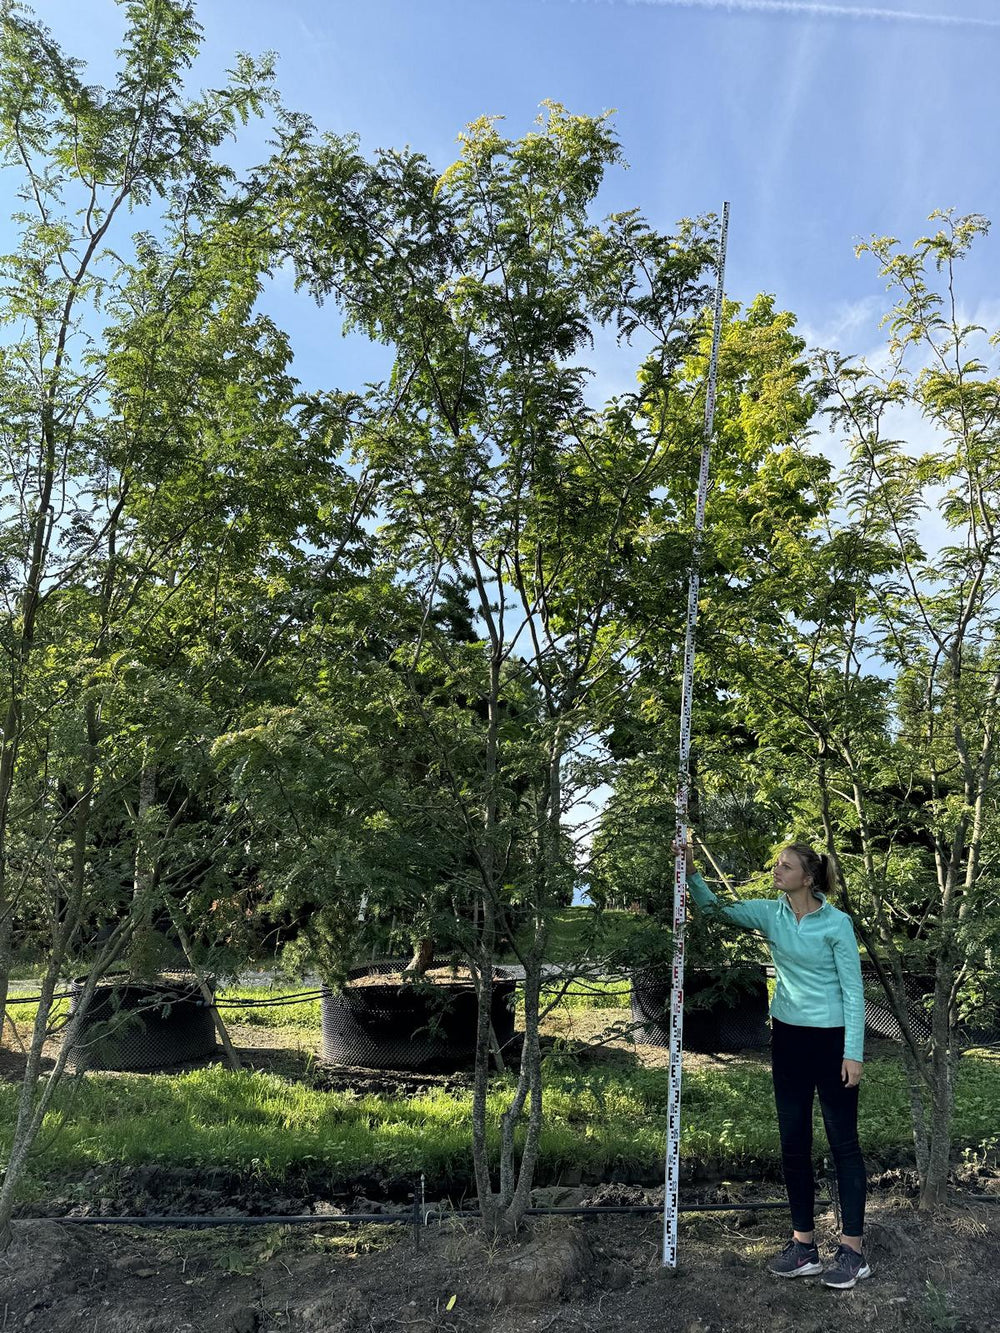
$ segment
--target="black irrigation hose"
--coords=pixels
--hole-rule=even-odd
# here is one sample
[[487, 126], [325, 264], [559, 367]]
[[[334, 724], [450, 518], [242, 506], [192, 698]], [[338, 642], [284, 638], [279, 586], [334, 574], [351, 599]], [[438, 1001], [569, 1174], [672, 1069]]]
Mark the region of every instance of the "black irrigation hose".
[[[215, 998], [214, 1005], [216, 1009], [243, 1007], [259, 1008], [276, 1007], [324, 998], [329, 992], [327, 987], [270, 999], [262, 999], [255, 997]], [[625, 989], [619, 992], [609, 992], [597, 987], [588, 987], [585, 982], [578, 980], [574, 983], [582, 993], [626, 995], [629, 991]], [[28, 1004], [41, 1002], [42, 996], [29, 996], [25, 997], [12, 995], [8, 997], [8, 1004]], [[74, 998], [78, 992], [56, 992], [52, 999]], [[169, 970], [161, 969], [162, 974], [168, 974]]]
[[[43, 996], [31, 996], [23, 997], [17, 994], [8, 993], [6, 1001], [6, 1005], [8, 1008], [20, 1005], [41, 1003]], [[77, 992], [57, 992], [53, 994], [52, 1000], [73, 999]]]
[[255, 1008], [276, 1007], [314, 1000], [322, 999], [327, 992], [323, 990], [319, 990], [271, 999], [248, 998], [216, 999], [213, 1007], [219, 1009], [223, 1008], [246, 1007]]
[[[48, 1221], [85, 1225], [183, 1226], [206, 1227], [272, 1225], [312, 1225], [376, 1223], [413, 1225], [415, 1215], [408, 1211], [394, 1214], [352, 1214], [330, 1215], [320, 1214], [215, 1216], [167, 1215], [111, 1216], [71, 1216], [19, 1219], [15, 1221]], [[602, 1205], [571, 1207], [528, 1207], [524, 1213], [529, 1216], [585, 1216], [662, 1214], [664, 1205]], [[679, 1212], [729, 1212], [787, 1210], [787, 1202], [768, 1201], [759, 1203], [705, 1204], [692, 1203], [678, 1205]], [[439, 1211], [428, 1205], [423, 1220], [424, 1224], [453, 1218], [476, 1219], [481, 1217], [479, 1210], [455, 1210]], [[819, 1199], [816, 1206], [826, 1206], [830, 1201]]]
[[[325, 993], [322, 989], [273, 999], [244, 998], [216, 999], [213, 1007], [219, 1008], [234, 1007], [250, 1007], [254, 1008], [273, 1007], [322, 998]], [[43, 997], [39, 995], [31, 996], [23, 996], [16, 994], [9, 994], [7, 998], [7, 1006], [34, 1004], [41, 1003]], [[52, 1000], [76, 998], [78, 991], [53, 993]], [[160, 1001], [155, 997], [151, 1001], [152, 1007], [159, 1007]]]
[[[46, 1221], [82, 1225], [126, 1225], [138, 1227], [210, 1227], [276, 1225], [379, 1224], [413, 1225], [421, 1220], [419, 1208], [397, 1214], [318, 1214], [233, 1216], [151, 1215], [125, 1216], [72, 1216], [14, 1219], [15, 1224], [31, 1221]], [[663, 1205], [600, 1205], [572, 1207], [530, 1207], [524, 1211], [526, 1216], [593, 1216], [662, 1214]], [[734, 1203], [680, 1203], [677, 1211], [687, 1213], [787, 1211], [788, 1202], [765, 1201]], [[478, 1210], [455, 1210], [439, 1211], [429, 1205], [421, 1218], [424, 1225], [456, 1218], [475, 1219], [482, 1217]], [[973, 1194], [965, 1196], [970, 1202], [1000, 1204], [1000, 1195]], [[830, 1200], [816, 1199], [817, 1207], [830, 1206]]]

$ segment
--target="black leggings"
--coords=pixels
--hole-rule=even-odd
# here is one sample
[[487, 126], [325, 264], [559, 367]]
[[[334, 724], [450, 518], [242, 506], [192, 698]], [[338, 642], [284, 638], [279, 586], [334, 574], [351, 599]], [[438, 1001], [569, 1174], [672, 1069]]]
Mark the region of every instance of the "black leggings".
[[835, 1165], [841, 1207], [843, 1235], [862, 1236], [866, 1193], [866, 1171], [857, 1135], [858, 1087], [846, 1088], [841, 1077], [845, 1028], [818, 1028], [790, 1025], [772, 1018], [772, 1071], [782, 1153], [782, 1163], [794, 1230], [806, 1232], [813, 1230], [815, 1189], [812, 1159], [812, 1118], [814, 1095], [818, 1091], [826, 1132]]

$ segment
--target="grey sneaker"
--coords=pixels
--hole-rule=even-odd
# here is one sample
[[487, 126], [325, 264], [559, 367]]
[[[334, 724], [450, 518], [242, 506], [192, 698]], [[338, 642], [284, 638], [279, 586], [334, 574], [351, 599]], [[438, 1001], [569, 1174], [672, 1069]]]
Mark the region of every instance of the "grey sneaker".
[[871, 1270], [863, 1255], [845, 1245], [839, 1245], [831, 1265], [824, 1271], [822, 1280], [824, 1284], [832, 1288], [843, 1289], [852, 1288], [858, 1280], [871, 1276]]
[[793, 1238], [787, 1242], [781, 1251], [768, 1262], [767, 1270], [774, 1275], [787, 1278], [816, 1275], [822, 1271], [822, 1266], [816, 1246], [801, 1243]]

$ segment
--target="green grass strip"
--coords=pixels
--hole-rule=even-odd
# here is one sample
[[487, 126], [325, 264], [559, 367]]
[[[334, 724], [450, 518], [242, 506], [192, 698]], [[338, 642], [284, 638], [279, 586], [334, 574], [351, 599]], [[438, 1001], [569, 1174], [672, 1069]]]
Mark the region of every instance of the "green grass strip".
[[[57, 1110], [48, 1117], [32, 1171], [38, 1180], [103, 1164], [220, 1167], [274, 1177], [299, 1169], [321, 1169], [332, 1185], [361, 1175], [412, 1176], [422, 1171], [435, 1186], [469, 1179], [471, 1094], [435, 1090], [407, 1100], [320, 1091], [270, 1074], [230, 1071], [216, 1066], [178, 1075], [93, 1076], [59, 1090]], [[655, 1170], [662, 1160], [668, 1087], [666, 1070], [552, 1072], [545, 1093], [539, 1179], [552, 1179], [565, 1168]], [[768, 1071], [765, 1065], [732, 1063], [718, 1069], [688, 1071], [684, 1083], [681, 1154], [727, 1168], [755, 1159], [777, 1161], [779, 1148]], [[911, 1140], [904, 1077], [895, 1061], [871, 1061], [866, 1069], [860, 1128], [864, 1149], [875, 1154], [908, 1148]], [[956, 1149], [981, 1147], [996, 1141], [996, 1105], [1000, 1102], [1000, 1062], [966, 1056], [959, 1069], [954, 1127]], [[511, 1095], [509, 1083], [492, 1092], [489, 1104], [491, 1149], [496, 1152], [498, 1120]], [[11, 1124], [16, 1087], [0, 1085], [0, 1124]]]
[[[313, 1027], [318, 1031], [321, 1026], [321, 1001], [316, 999], [278, 1005], [262, 1003], [309, 991], [315, 991], [316, 987], [301, 985], [296, 987], [266, 988], [235, 986], [229, 991], [219, 991], [216, 998], [224, 1002], [219, 1010], [224, 1022], [273, 1029], [283, 1029]], [[231, 1007], [229, 1001], [238, 999], [246, 1003]]]
[[[270, 1030], [314, 1029], [318, 1032], [321, 1026], [321, 1001], [316, 999], [280, 1004], [269, 1003], [315, 989], [304, 985], [275, 988], [237, 985], [217, 993], [217, 998], [222, 1001], [219, 1012], [227, 1024], [254, 1026]], [[561, 996], [556, 1010], [611, 1009], [628, 1006], [630, 991], [629, 980], [581, 980], [569, 982], [565, 990], [561, 984], [551, 982], [542, 988], [543, 1006]], [[18, 1026], [30, 1025], [34, 1020], [37, 1005], [16, 1003], [16, 997], [9, 1005], [10, 1016]], [[68, 1013], [69, 1000], [60, 1000], [53, 1007], [53, 1016]], [[230, 1001], [237, 999], [244, 1002], [233, 1006]]]

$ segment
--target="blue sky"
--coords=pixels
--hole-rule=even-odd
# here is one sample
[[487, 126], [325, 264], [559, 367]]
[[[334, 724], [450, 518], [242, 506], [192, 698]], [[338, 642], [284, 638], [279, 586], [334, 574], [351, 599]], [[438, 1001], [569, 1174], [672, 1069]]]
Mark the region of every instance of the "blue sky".
[[[950, 206], [991, 216], [998, 227], [968, 267], [967, 290], [977, 309], [1000, 318], [1000, 185], [996, 147], [1000, 110], [1000, 3], [996, 0], [902, 0], [896, 8], [790, 0], [338, 0], [200, 0], [205, 46], [191, 83], [214, 84], [236, 49], [279, 52], [278, 82], [287, 104], [309, 113], [321, 129], [359, 132], [364, 148], [410, 143], [443, 168], [456, 156], [455, 136], [464, 124], [483, 113], [502, 114], [509, 134], [527, 132], [543, 98], [559, 99], [573, 112], [598, 113], [612, 107], [629, 169], [611, 173], [602, 200], [605, 211], [637, 205], [654, 224], [668, 229], [677, 218], [732, 205], [727, 293], [743, 301], [766, 289], [797, 314], [808, 337], [860, 353], [876, 346], [881, 286], [871, 259], [854, 259], [854, 241], [875, 231], [915, 239], [932, 208]], [[303, 382], [349, 387], [376, 371], [382, 358], [356, 344], [342, 344], [334, 310], [317, 311], [279, 279], [268, 296], [268, 306], [293, 336]], [[123, 15], [112, 0], [39, 0], [34, 8], [68, 50], [88, 61], [95, 82], [109, 79]], [[609, 386], [615, 378], [612, 353], [598, 344]], [[251, 139], [241, 151], [253, 158], [263, 141]]]

